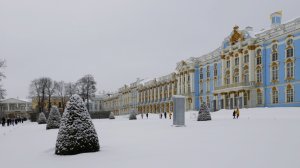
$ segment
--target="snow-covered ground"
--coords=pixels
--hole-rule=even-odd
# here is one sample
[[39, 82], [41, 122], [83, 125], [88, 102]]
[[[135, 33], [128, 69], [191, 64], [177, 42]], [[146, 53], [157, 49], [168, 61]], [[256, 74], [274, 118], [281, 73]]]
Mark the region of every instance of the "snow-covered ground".
[[80, 154], [72, 156], [58, 156], [54, 154], [54, 149], [56, 141], [58, 130], [46, 130], [46, 125], [39, 125], [35, 123], [26, 122], [22, 125], [0, 128], [0, 167], [19, 168], [81, 168], [85, 167], [118, 168], [163, 168], [170, 167], [191, 168], [195, 167], [214, 168], [300, 168], [300, 108], [256, 108], [252, 109], [241, 109], [239, 120], [232, 120], [232, 111], [227, 110], [211, 113], [213, 121], [196, 122], [196, 112], [186, 112], [186, 127], [172, 127], [172, 120], [168, 119], [159, 119], [158, 115], [150, 114], [149, 119], [142, 119], [139, 115], [137, 120], [128, 120], [127, 116], [119, 116], [114, 120], [103, 119], [99, 120], [93, 120], [100, 140], [101, 147], [99, 152]]

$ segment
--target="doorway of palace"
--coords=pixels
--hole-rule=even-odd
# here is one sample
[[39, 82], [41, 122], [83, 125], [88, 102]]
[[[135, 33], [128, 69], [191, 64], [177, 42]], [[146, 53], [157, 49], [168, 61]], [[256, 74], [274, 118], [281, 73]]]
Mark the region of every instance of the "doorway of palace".
[[222, 99], [218, 100], [220, 101], [219, 105], [220, 103], [220, 109], [224, 109], [224, 100]]
[[215, 100], [214, 99], [212, 103], [213, 105], [213, 111], [217, 111], [217, 101]]

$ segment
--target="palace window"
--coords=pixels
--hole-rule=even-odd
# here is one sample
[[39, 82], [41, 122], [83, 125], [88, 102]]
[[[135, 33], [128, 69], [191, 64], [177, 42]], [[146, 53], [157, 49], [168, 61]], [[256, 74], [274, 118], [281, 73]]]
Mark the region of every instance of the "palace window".
[[286, 100], [288, 103], [293, 102], [294, 102], [294, 91], [291, 85], [288, 85], [286, 89]]
[[256, 52], [257, 57], [258, 56], [261, 56], [261, 49], [258, 49]]
[[207, 66], [207, 78], [210, 78], [210, 68], [211, 67]]
[[257, 104], [260, 105], [262, 104], [262, 93], [260, 89], [258, 89], [257, 92]]
[[249, 55], [247, 53], [244, 57], [244, 63], [248, 63], [249, 61]]
[[225, 76], [225, 80], [224, 78], [225, 81], [225, 84], [228, 85], [230, 84], [230, 72], [228, 71]]
[[234, 83], [239, 83], [239, 72], [238, 71], [234, 73]]
[[200, 94], [204, 93], [203, 92], [203, 82], [200, 82]]
[[200, 79], [203, 79], [203, 68], [200, 68]]
[[237, 58], [239, 57], [235, 58], [235, 66], [238, 66], [239, 64], [239, 58]]
[[262, 60], [261, 56], [258, 56], [256, 59], [256, 64], [259, 65], [261, 64]]
[[272, 89], [272, 102], [273, 104], [277, 104], [278, 102], [278, 91], [275, 87], [273, 88]]
[[207, 80], [206, 85], [206, 91], [209, 92], [210, 90], [210, 80]]
[[277, 81], [278, 79], [278, 66], [276, 65], [274, 66], [272, 66], [272, 81]]
[[290, 62], [286, 63], [286, 77], [289, 78], [293, 78], [294, 76], [294, 63], [293, 62]]
[[277, 61], [278, 59], [278, 53], [277, 52], [273, 52], [272, 55], [272, 61]]
[[226, 63], [226, 67], [229, 68], [230, 68], [230, 60], [227, 60]]
[[287, 44], [286, 57], [289, 58], [294, 56], [293, 43], [293, 38], [292, 40], [291, 38], [287, 40], [286, 43]]
[[214, 64], [214, 76], [217, 76], [217, 64]]
[[291, 47], [287, 49], [286, 52], [286, 57], [288, 58], [293, 57], [294, 53], [293, 55], [293, 48]]
[[248, 81], [249, 83], [249, 71], [247, 70], [245, 70], [243, 76], [243, 81], [247, 83]]
[[258, 68], [256, 71], [256, 82], [261, 83], [262, 81], [262, 72], [261, 68]]
[[278, 45], [277, 44], [273, 44], [272, 47], [272, 51], [275, 52], [277, 51]]

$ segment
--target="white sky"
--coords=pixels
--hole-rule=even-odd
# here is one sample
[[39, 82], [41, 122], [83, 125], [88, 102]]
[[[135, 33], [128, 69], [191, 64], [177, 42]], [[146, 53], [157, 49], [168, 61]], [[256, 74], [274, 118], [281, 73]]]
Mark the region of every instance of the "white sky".
[[0, 58], [7, 61], [5, 72], [7, 78], [2, 82], [7, 90], [7, 97], [27, 98], [29, 85], [33, 79], [44, 76], [48, 76], [55, 80], [76, 81], [85, 74], [91, 74], [96, 78], [98, 91], [103, 90], [109, 90], [114, 91], [126, 84], [135, 81], [137, 77], [144, 78], [154, 78], [173, 72], [178, 61], [192, 57], [198, 57], [219, 47], [222, 41], [231, 31], [233, 26], [237, 24], [241, 28], [252, 26], [256, 30], [269, 27], [270, 23], [269, 15], [273, 12], [283, 9], [283, 22], [300, 16], [300, 0], [250, 0], [246, 1], [234, 0], [221, 1], [217, 0], [130, 0], [36, 0], [0, 0]]

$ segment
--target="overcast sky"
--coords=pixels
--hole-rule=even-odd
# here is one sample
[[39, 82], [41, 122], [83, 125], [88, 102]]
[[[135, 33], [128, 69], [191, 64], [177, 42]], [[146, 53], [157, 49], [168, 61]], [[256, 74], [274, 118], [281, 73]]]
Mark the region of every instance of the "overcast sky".
[[91, 74], [96, 78], [98, 91], [105, 90], [114, 91], [126, 84], [135, 81], [137, 77], [144, 78], [153, 78], [168, 74], [174, 71], [178, 61], [192, 57], [197, 57], [207, 53], [219, 47], [225, 37], [229, 35], [234, 25], [244, 28], [251, 25], [256, 31], [270, 26], [269, 14], [279, 10], [283, 10], [283, 22], [300, 16], [300, 0], [251, 0], [247, 1], [235, 0], [228, 1], [210, 0], [91, 0], [0, 0], [0, 58], [6, 60], [7, 66], [4, 70], [7, 77], [3, 82], [4, 87], [7, 91], [7, 98], [12, 97], [27, 98], [29, 85], [33, 79], [44, 76], [50, 77], [54, 80], [60, 80], [76, 82], [79, 78], [87, 74]]

